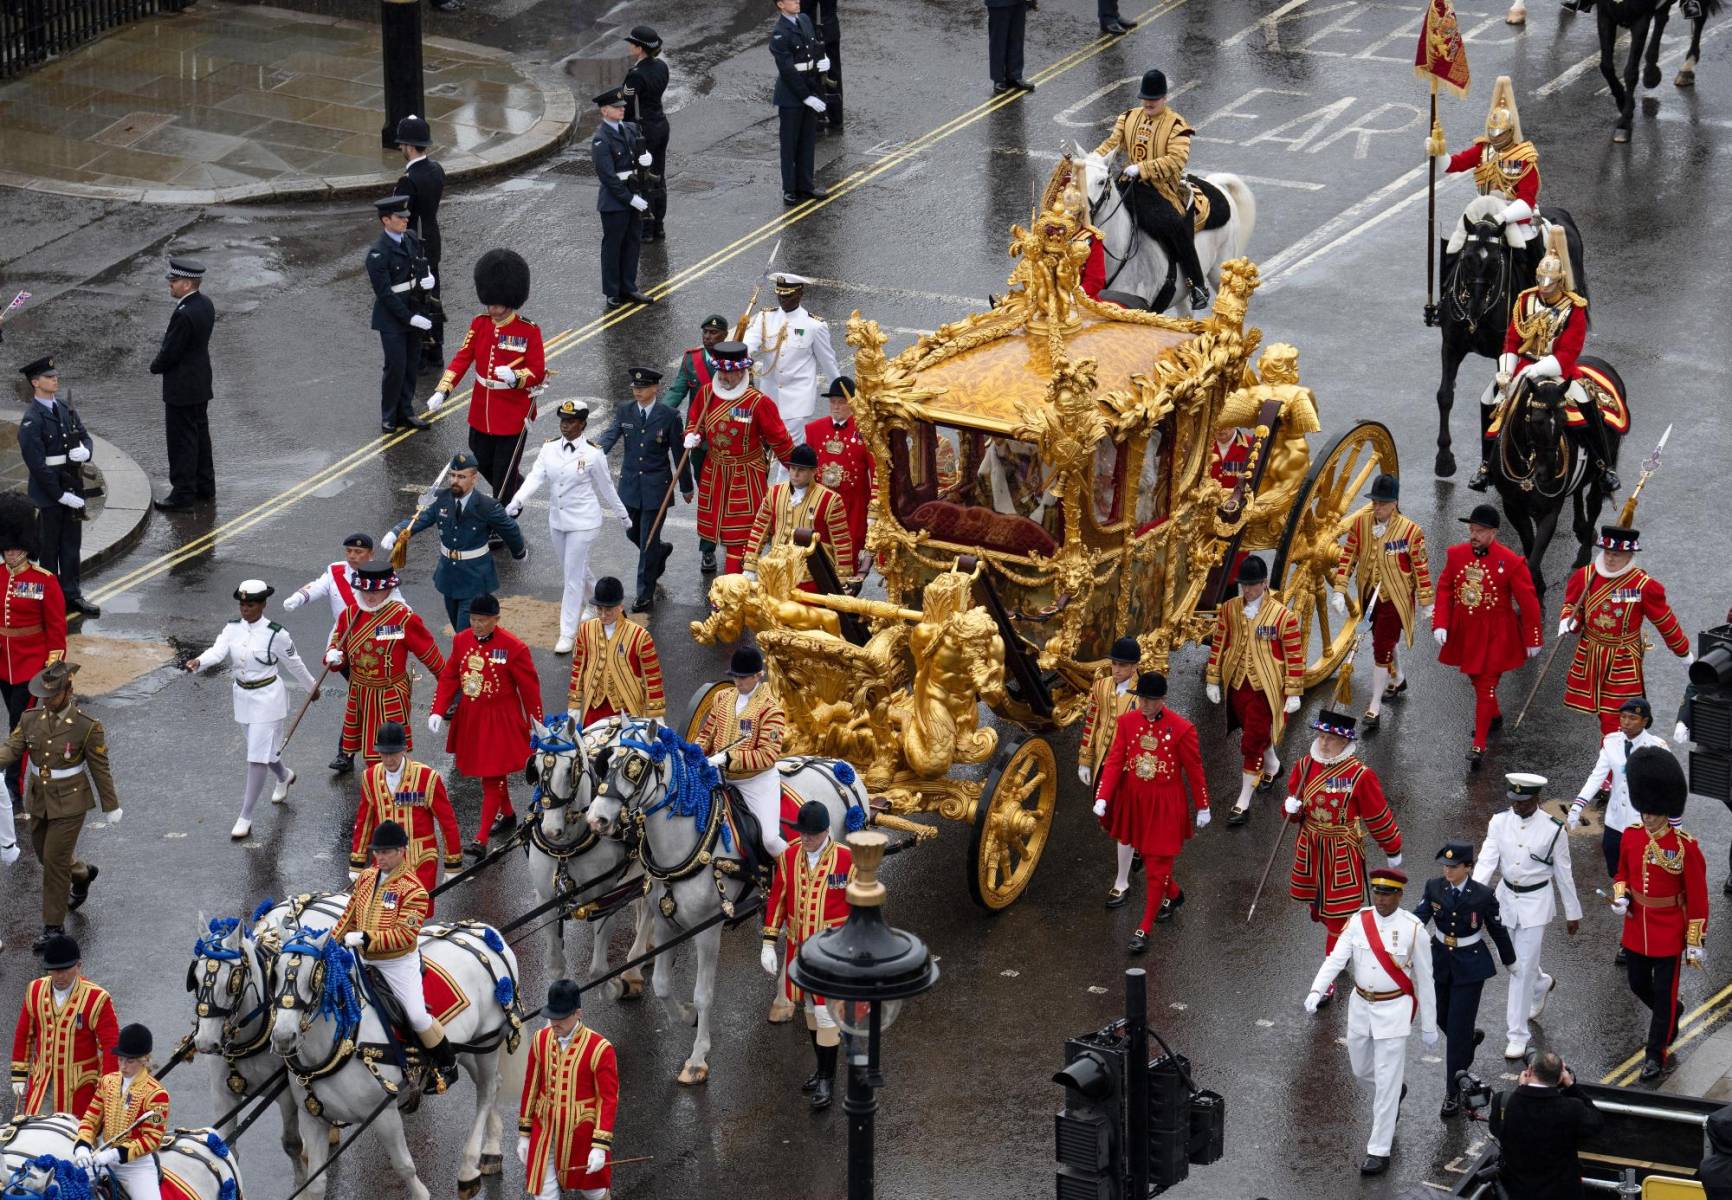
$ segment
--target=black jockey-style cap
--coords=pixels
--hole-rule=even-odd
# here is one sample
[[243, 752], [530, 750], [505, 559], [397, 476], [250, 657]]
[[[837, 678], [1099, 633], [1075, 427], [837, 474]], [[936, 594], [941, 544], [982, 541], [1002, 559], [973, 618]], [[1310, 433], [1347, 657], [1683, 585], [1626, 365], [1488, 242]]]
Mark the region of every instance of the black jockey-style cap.
[[402, 825], [393, 820], [385, 820], [380, 823], [373, 832], [370, 844], [373, 850], [383, 850], [406, 849], [409, 844], [407, 832]]
[[381, 754], [404, 753], [407, 749], [407, 737], [405, 728], [400, 722], [389, 721], [380, 725], [375, 735], [375, 750]]
[[1614, 525], [1603, 525], [1596, 545], [1601, 549], [1611, 551], [1639, 552], [1641, 548], [1639, 540], [1639, 533], [1636, 529]]
[[200, 261], [189, 257], [169, 256], [166, 273], [168, 278], [183, 278], [202, 280], [206, 272], [206, 266]]
[[50, 971], [71, 969], [81, 961], [80, 947], [75, 939], [63, 933], [59, 933], [50, 936], [44, 944], [42, 952], [42, 964], [45, 969]]
[[1357, 737], [1356, 718], [1350, 715], [1325, 709], [1320, 711], [1312, 723], [1312, 728], [1322, 733], [1326, 733], [1352, 740]]
[[479, 470], [478, 461], [473, 453], [467, 450], [458, 450], [452, 457], [448, 465], [448, 470], [452, 471], [471, 470]]
[[1626, 699], [1620, 706], [1618, 712], [1623, 713], [1628, 712], [1640, 715], [1646, 724], [1651, 726], [1653, 718], [1651, 703], [1644, 697], [1638, 696]]
[[1399, 500], [1399, 482], [1396, 476], [1385, 473], [1377, 476], [1373, 481], [1366, 498], [1374, 502], [1391, 502]]
[[797, 813], [796, 828], [799, 833], [806, 834], [828, 833], [831, 825], [828, 808], [821, 802], [813, 800], [803, 803]]
[[476, 597], [471, 601], [469, 610], [471, 615], [486, 616], [498, 616], [500, 612], [500, 607], [498, 599], [490, 593], [485, 593]]
[[729, 330], [730, 326], [726, 318], [719, 314], [710, 314], [700, 324], [700, 330], [706, 330], [713, 329], [725, 332]]
[[598, 607], [613, 607], [622, 604], [624, 600], [624, 588], [620, 579], [612, 576], [602, 576], [595, 582], [593, 593], [593, 604]]
[[1506, 796], [1512, 800], [1525, 797], [1537, 798], [1542, 790], [1549, 782], [1546, 776], [1531, 773], [1513, 772], [1505, 775], [1507, 785]]
[[1631, 804], [1639, 813], [1676, 819], [1683, 817], [1689, 789], [1681, 766], [1675, 756], [1663, 747], [1650, 745], [1637, 748], [1627, 759], [1626, 776]]
[[1139, 94], [1139, 100], [1153, 100], [1165, 97], [1168, 92], [1168, 83], [1163, 71], [1156, 69], [1149, 69], [1143, 74]]
[[400, 582], [396, 572], [389, 563], [379, 565], [369, 564], [356, 569], [355, 590], [367, 592], [388, 592], [397, 587]]
[[1449, 866], [1471, 866], [1475, 860], [1474, 848], [1471, 843], [1459, 841], [1449, 841], [1436, 853], [1435, 860]]
[[593, 97], [593, 103], [599, 107], [618, 106], [624, 106], [624, 97], [622, 88], [616, 87]]
[[819, 465], [816, 450], [808, 444], [802, 443], [791, 451], [788, 461], [788, 467], [815, 468]]
[[1243, 562], [1240, 567], [1237, 578], [1238, 584], [1256, 584], [1265, 583], [1268, 578], [1268, 566], [1258, 555], [1250, 555]]
[[1458, 518], [1459, 522], [1472, 526], [1475, 525], [1495, 530], [1501, 528], [1501, 518], [1499, 512], [1493, 505], [1483, 503], [1474, 506], [1470, 514], [1465, 517]]
[[741, 646], [733, 652], [728, 669], [727, 674], [736, 678], [760, 674], [764, 669], [764, 660], [762, 654], [755, 646]]
[[423, 118], [413, 113], [399, 120], [395, 133], [395, 140], [398, 145], [404, 145], [424, 149], [432, 144], [429, 123]]
[[1134, 637], [1127, 635], [1116, 639], [1110, 651], [1109, 657], [1112, 662], [1122, 664], [1135, 664], [1141, 660], [1141, 647]]
[[581, 1010], [581, 987], [576, 981], [562, 978], [554, 981], [549, 988], [543, 1014], [552, 1020], [561, 1020]]
[[376, 547], [374, 540], [370, 534], [363, 532], [350, 533], [341, 544], [346, 548], [352, 547], [372, 550]]
[[638, 46], [652, 54], [658, 53], [662, 47], [662, 41], [654, 28], [647, 25], [639, 25], [632, 28], [624, 40]]
[[396, 214], [407, 214], [410, 203], [409, 197], [394, 194], [387, 197], [373, 201], [379, 217], [383, 217]]
[[838, 376], [831, 380], [825, 393], [826, 398], [842, 398], [851, 402], [857, 393], [856, 381], [851, 377], [845, 376]]
[[649, 367], [630, 367], [629, 372], [630, 384], [634, 387], [652, 387], [658, 385], [663, 378], [663, 374], [659, 371]]
[[587, 420], [590, 414], [590, 408], [582, 402], [574, 399], [567, 399], [560, 404], [556, 410], [556, 416], [561, 420], [575, 420], [580, 419]]
[[1132, 693], [1137, 697], [1151, 699], [1164, 699], [1168, 691], [1167, 679], [1163, 674], [1156, 672], [1141, 672]]
[[134, 1023], [120, 1028], [111, 1051], [118, 1057], [141, 1059], [148, 1058], [153, 1048], [153, 1038], [150, 1030], [142, 1024]]
[[58, 375], [53, 355], [46, 355], [24, 364], [20, 369], [22, 375], [29, 381], [43, 376]]

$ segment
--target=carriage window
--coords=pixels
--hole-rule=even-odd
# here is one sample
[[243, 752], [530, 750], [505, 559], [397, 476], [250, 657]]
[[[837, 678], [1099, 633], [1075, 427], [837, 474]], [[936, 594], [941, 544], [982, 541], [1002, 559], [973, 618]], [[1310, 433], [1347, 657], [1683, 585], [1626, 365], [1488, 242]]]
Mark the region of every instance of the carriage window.
[[1092, 477], [1092, 511], [1097, 527], [1110, 525], [1120, 520], [1121, 508], [1120, 500], [1124, 473], [1125, 447], [1104, 438], [1097, 444]]
[[1141, 465], [1136, 492], [1135, 520], [1139, 533], [1166, 515], [1166, 509], [1161, 481], [1162, 453], [1165, 445], [1164, 424], [1150, 433]]
[[934, 461], [933, 430], [929, 425], [917, 428], [917, 436], [912, 447], [907, 432], [901, 429], [891, 429], [888, 440], [891, 460], [889, 495], [893, 510], [898, 520], [906, 524], [910, 515], [919, 505], [935, 498], [937, 491], [937, 474]]

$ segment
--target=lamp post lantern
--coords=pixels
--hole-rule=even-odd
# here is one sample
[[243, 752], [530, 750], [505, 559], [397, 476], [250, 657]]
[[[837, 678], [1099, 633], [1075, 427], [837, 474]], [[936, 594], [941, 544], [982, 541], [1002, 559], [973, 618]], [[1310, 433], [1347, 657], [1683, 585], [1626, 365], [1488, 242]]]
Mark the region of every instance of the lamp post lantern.
[[882, 911], [886, 890], [876, 876], [886, 852], [887, 838], [878, 831], [858, 831], [846, 838], [853, 854], [854, 872], [846, 892], [851, 914], [843, 924], [805, 940], [787, 972], [795, 986], [822, 997], [848, 1040], [848, 1076], [843, 1105], [849, 1126], [848, 1200], [873, 1200], [875, 1192], [874, 1155], [875, 1090], [884, 1083], [878, 1066], [881, 1034], [899, 1015], [903, 1002], [932, 988], [940, 973], [924, 942], [913, 934], [887, 925]]

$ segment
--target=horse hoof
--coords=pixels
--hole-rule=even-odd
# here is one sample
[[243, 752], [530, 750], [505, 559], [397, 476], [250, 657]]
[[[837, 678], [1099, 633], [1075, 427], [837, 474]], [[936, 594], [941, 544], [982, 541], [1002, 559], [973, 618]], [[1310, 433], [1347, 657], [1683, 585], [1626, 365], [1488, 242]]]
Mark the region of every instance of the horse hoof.
[[1680, 69], [1674, 80], [1675, 87], [1686, 88], [1693, 87], [1695, 82], [1695, 73], [1693, 69]]
[[1440, 478], [1446, 478], [1453, 477], [1457, 469], [1457, 462], [1453, 454], [1443, 450], [1437, 455], [1434, 466], [1435, 475]]
[[681, 1085], [692, 1086], [706, 1084], [709, 1077], [709, 1071], [707, 1066], [692, 1067], [688, 1064], [682, 1067], [676, 1079]]
[[626, 992], [625, 984], [617, 978], [608, 982], [605, 986], [606, 993], [611, 1000], [618, 1001], [622, 999]]
[[502, 1171], [502, 1154], [482, 1154], [479, 1159], [478, 1170], [480, 1175], [500, 1175]]
[[472, 1200], [480, 1192], [481, 1182], [479, 1176], [468, 1180], [459, 1179], [456, 1190], [459, 1200]]
[[1656, 64], [1650, 64], [1644, 68], [1643, 79], [1643, 85], [1648, 88], [1658, 87], [1662, 79], [1662, 73]]
[[624, 989], [622, 995], [617, 998], [623, 1001], [642, 1001], [644, 994], [644, 982], [641, 978], [636, 980], [623, 978]]

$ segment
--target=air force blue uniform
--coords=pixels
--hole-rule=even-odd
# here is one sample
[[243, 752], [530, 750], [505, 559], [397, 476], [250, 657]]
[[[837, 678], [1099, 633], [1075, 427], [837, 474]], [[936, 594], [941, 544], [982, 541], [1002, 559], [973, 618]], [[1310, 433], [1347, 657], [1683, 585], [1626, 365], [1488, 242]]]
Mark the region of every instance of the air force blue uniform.
[[785, 197], [810, 195], [816, 192], [814, 162], [818, 112], [806, 104], [807, 98], [825, 99], [818, 61], [826, 57], [825, 47], [808, 16], [801, 12], [792, 17], [779, 17], [774, 26], [769, 47], [778, 69], [773, 100], [778, 110], [782, 189]]
[[[1499, 904], [1492, 890], [1470, 877], [1457, 889], [1441, 876], [1429, 879], [1413, 914], [1432, 927], [1432, 973], [1438, 1021], [1446, 1037], [1446, 1097], [1452, 1101], [1456, 1095], [1456, 1074], [1472, 1065], [1477, 1039], [1475, 1025], [1483, 984], [1497, 972], [1486, 938], [1497, 944], [1499, 958], [1507, 968], [1517, 960], [1513, 943], [1500, 917]], [[1465, 865], [1471, 865], [1471, 847]]]
[[625, 443], [617, 490], [630, 515], [629, 539], [640, 548], [637, 578], [637, 599], [651, 599], [672, 547], [658, 534], [647, 549], [640, 540], [653, 522], [678, 466], [681, 493], [689, 497], [694, 489], [689, 461], [681, 467], [684, 426], [677, 411], [652, 401], [646, 416], [641, 406], [633, 401], [617, 409], [612, 426], [594, 443], [605, 455], [623, 438]]
[[24, 409], [17, 434], [19, 452], [28, 470], [27, 497], [36, 510], [39, 564], [57, 577], [69, 608], [82, 606], [81, 575], [81, 546], [84, 512], [61, 504], [60, 497], [67, 493], [80, 497], [85, 496], [80, 465], [70, 460], [69, 453], [75, 446], [91, 452], [94, 442], [75, 409], [59, 399], [50, 404], [34, 399]]
[[379, 333], [383, 351], [380, 408], [381, 426], [392, 427], [413, 417], [414, 396], [419, 358], [418, 333], [409, 322], [414, 314], [407, 301], [417, 279], [429, 270], [419, 239], [412, 233], [405, 233], [399, 240], [382, 231], [366, 256], [366, 270], [375, 294], [370, 327]]
[[631, 203], [637, 195], [630, 183], [640, 167], [638, 158], [649, 151], [639, 129], [627, 121], [614, 124], [603, 121], [597, 128], [591, 144], [592, 161], [598, 180], [597, 208], [602, 224], [601, 270], [604, 293], [611, 302], [627, 299], [638, 290], [638, 266], [641, 249], [641, 228], [638, 209]]
[[439, 561], [433, 576], [434, 586], [444, 599], [446, 611], [455, 631], [469, 628], [469, 604], [475, 597], [497, 591], [498, 579], [489, 547], [490, 534], [497, 533], [515, 559], [524, 559], [528, 553], [518, 524], [494, 498], [475, 490], [460, 499], [447, 488], [409, 520], [401, 521], [393, 530], [394, 534], [417, 533], [437, 525], [440, 543]]

